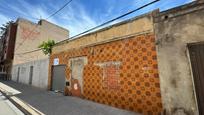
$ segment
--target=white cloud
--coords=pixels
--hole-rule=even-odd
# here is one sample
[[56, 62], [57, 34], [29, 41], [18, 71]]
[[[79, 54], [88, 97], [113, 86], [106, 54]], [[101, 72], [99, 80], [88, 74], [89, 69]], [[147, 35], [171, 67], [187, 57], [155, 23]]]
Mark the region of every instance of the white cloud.
[[4, 24], [12, 19], [10, 19], [10, 18], [2, 14], [0, 14], [0, 25], [1, 27], [3, 23]]
[[97, 25], [97, 20], [92, 18], [91, 17], [86, 11], [82, 5], [78, 3], [73, 3], [73, 4], [67, 7], [67, 8], [62, 11], [64, 13], [60, 13], [55, 17], [53, 18], [57, 20], [59, 20], [54, 22], [55, 23], [66, 28], [71, 31], [70, 36], [73, 36], [80, 33]]
[[7, 5], [13, 10], [20, 14], [25, 15], [23, 16], [27, 16], [27, 13], [18, 7], [13, 5], [9, 5], [11, 4]]
[[18, 1], [17, 4], [18, 2], [17, 6], [17, 10], [18, 8], [17, 12], [25, 16], [30, 16], [32, 18], [39, 18], [43, 16], [47, 16], [47, 14], [41, 7], [41, 6], [32, 5], [27, 2], [24, 0], [16, 0]]
[[[120, 15], [128, 11], [139, 7], [152, 1], [154, 0], [133, 0], [124, 5], [116, 0], [111, 0], [109, 1], [105, 1], [107, 2], [106, 9], [104, 14], [102, 14], [96, 10], [97, 11], [92, 11], [91, 10], [92, 14], [89, 14], [84, 6], [77, 1], [74, 1], [64, 9], [57, 14], [53, 17], [48, 20], [49, 21], [65, 28], [69, 30], [70, 32], [70, 36], [74, 36], [75, 35], [98, 25], [104, 22]], [[43, 4], [30, 4], [28, 1], [24, 0], [16, 0], [15, 4], [6, 4], [5, 2], [1, 2], [12, 11], [14, 11], [20, 16], [28, 18], [30, 20], [35, 21], [37, 21], [32, 18], [46, 18], [52, 13], [56, 11], [62, 5], [60, 2], [60, 5], [55, 2], [45, 1], [49, 3]], [[172, 1], [171, 0], [165, 1], [161, 2], [160, 2], [156, 4], [152, 5], [125, 18], [115, 21], [108, 25], [114, 24], [128, 18], [130, 18], [143, 13], [148, 12], [154, 9], [159, 7], [164, 8], [170, 7], [172, 5]], [[9, 20], [9, 18], [5, 16], [0, 14], [0, 24], [5, 21], [3, 20]], [[181, 2], [188, 2], [193, 0], [184, 0]], [[0, 6], [2, 6], [3, 7], [1, 3]]]
[[[60, 12], [53, 17], [48, 19], [48, 21], [49, 21], [65, 28], [69, 30], [71, 36], [75, 35], [88, 29], [97, 25], [96, 20], [94, 19], [89, 15], [81, 4], [77, 2], [70, 3], [72, 4], [68, 6]], [[14, 5], [8, 5], [9, 8], [17, 13], [22, 17], [28, 18], [29, 20], [36, 21], [34, 18], [43, 18], [43, 19], [47, 18], [50, 14], [57, 10], [57, 9], [62, 6], [57, 7], [57, 5], [54, 5], [49, 3], [48, 5], [50, 8], [48, 8], [41, 4], [37, 5], [35, 5], [31, 4], [24, 0], [17, 0], [17, 1], [14, 7]], [[52, 9], [52, 11], [48, 12], [51, 8]]]

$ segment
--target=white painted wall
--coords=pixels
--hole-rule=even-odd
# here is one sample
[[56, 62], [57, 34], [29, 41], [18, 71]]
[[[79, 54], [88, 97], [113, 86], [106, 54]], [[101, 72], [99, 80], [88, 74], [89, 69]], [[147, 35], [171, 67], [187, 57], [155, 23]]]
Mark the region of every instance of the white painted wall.
[[48, 72], [49, 60], [48, 58], [46, 59], [38, 60], [34, 61], [21, 64], [18, 64], [14, 66], [13, 65], [12, 78], [13, 81], [17, 81], [18, 69], [18, 67], [20, 67], [19, 82], [25, 84], [29, 84], [30, 68], [30, 66], [33, 66], [33, 73], [32, 86], [39, 87], [37, 88], [47, 89], [48, 81]]

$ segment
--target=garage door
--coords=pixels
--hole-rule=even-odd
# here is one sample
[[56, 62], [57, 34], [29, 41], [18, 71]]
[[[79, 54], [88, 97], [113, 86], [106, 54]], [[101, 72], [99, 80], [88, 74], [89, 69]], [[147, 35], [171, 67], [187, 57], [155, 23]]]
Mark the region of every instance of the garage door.
[[52, 90], [55, 90], [53, 91], [57, 90], [63, 92], [64, 92], [65, 84], [65, 76], [66, 78], [65, 73], [65, 67], [67, 66], [63, 65], [58, 65], [56, 66], [52, 66]]

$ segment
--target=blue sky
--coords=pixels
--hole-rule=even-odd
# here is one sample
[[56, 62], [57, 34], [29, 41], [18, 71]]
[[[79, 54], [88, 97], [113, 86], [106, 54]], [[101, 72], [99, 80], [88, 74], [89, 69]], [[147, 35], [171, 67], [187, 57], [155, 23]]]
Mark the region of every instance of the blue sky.
[[[72, 36], [84, 31], [90, 28], [100, 24], [104, 22], [120, 15], [129, 11], [137, 8], [154, 0], [73, 0], [69, 5], [56, 15], [48, 20], [49, 21], [65, 28], [69, 30], [70, 32], [70, 36]], [[66, 0], [0, 0], [0, 25], [10, 20], [14, 20], [14, 21], [19, 17], [25, 18], [34, 22], [38, 21], [34, 18], [46, 18], [51, 14], [64, 5], [64, 3], [68, 1]], [[116, 23], [124, 20], [153, 10], [158, 8], [162, 11], [181, 5], [182, 5], [190, 2], [194, 0], [161, 0], [161, 1], [126, 17], [122, 19], [118, 20], [112, 23]]]

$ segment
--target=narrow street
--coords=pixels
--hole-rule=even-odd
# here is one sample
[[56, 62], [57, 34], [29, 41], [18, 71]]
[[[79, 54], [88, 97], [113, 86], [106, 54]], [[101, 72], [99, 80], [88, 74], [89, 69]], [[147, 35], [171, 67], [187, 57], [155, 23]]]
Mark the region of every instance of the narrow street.
[[25, 115], [14, 105], [4, 96], [3, 95], [0, 91], [0, 114], [3, 115]]
[[66, 96], [61, 95], [63, 94], [59, 94], [52, 92], [45, 91], [37, 88], [22, 84], [10, 81], [3, 81], [1, 82], [21, 92], [20, 94], [14, 95], [17, 97], [21, 99], [29, 104], [43, 113], [47, 115], [135, 115], [136, 113], [124, 110], [119, 109], [105, 105], [89, 101], [74, 97]]
[[113, 0], [24, 0], [15, 0], [11, 2], [8, 0], [0, 0], [0, 89], [0, 115], [91, 115], [195, 115], [204, 115], [204, 26], [204, 0], [127, 0], [123, 1]]

